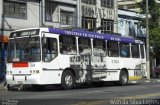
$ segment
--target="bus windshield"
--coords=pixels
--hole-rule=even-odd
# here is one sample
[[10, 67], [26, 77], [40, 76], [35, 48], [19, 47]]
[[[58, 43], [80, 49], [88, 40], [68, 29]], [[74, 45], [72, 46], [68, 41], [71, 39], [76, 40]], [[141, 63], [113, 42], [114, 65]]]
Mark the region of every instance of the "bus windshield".
[[41, 60], [40, 53], [41, 55], [40, 50], [40, 38], [38, 37], [25, 37], [21, 38], [16, 38], [12, 39], [9, 41], [8, 50], [8, 62], [24, 62], [22, 61], [27, 62], [36, 62]]

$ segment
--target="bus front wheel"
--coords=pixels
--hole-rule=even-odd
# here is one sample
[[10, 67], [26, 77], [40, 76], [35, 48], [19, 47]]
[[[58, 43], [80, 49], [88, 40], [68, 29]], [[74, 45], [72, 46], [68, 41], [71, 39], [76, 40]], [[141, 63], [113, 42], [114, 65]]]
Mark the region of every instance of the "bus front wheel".
[[61, 84], [63, 88], [69, 90], [67, 89], [72, 89], [74, 86], [75, 80], [73, 72], [72, 72], [68, 70], [66, 71], [64, 71], [63, 75], [62, 73]]
[[127, 85], [128, 81], [128, 73], [124, 70], [123, 70], [120, 72], [119, 83], [122, 87], [123, 86]]

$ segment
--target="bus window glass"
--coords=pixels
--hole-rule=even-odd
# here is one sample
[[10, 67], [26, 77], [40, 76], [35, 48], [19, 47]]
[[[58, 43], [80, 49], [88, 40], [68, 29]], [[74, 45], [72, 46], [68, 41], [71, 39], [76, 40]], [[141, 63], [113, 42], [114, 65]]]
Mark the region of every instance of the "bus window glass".
[[118, 42], [108, 41], [107, 46], [108, 52], [108, 56], [111, 57], [118, 57], [119, 55], [119, 51]]
[[144, 58], [144, 46], [142, 45], [140, 46], [141, 50], [141, 58]]
[[106, 56], [106, 50], [105, 41], [99, 40], [93, 40], [93, 54], [96, 56]]
[[131, 51], [132, 49], [131, 53], [132, 51], [132, 57], [135, 58], [139, 58], [140, 57], [139, 50], [139, 45], [137, 44], [132, 44]]
[[125, 57], [129, 58], [130, 56], [130, 45], [127, 43], [120, 43], [120, 55], [121, 57]]
[[48, 62], [52, 61], [53, 59], [57, 57], [58, 53], [57, 46], [57, 39], [53, 38], [45, 38], [42, 40], [46, 40], [47, 41], [43, 41], [46, 43], [43, 43], [42, 48], [42, 57], [43, 61]]
[[8, 45], [8, 61], [10, 62], [12, 62], [17, 61], [15, 62], [22, 61], [26, 61], [35, 62], [40, 61], [40, 41], [39, 37], [22, 37], [24, 38], [11, 39]]
[[87, 54], [91, 55], [91, 43], [90, 39], [79, 38], [78, 42], [79, 48], [79, 53], [82, 55], [89, 55]]
[[62, 54], [73, 55], [77, 54], [77, 50], [75, 49], [77, 49], [76, 44], [76, 38], [75, 37], [61, 36], [60, 37], [60, 53]]

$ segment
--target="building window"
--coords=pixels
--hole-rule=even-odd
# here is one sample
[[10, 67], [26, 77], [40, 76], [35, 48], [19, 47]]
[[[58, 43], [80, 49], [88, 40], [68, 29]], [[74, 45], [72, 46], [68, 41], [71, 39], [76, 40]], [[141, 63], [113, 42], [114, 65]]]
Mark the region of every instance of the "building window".
[[114, 6], [114, 0], [101, 0], [101, 6], [104, 7], [113, 8]]
[[87, 4], [96, 5], [96, 0], [81, 0], [81, 2]]
[[89, 29], [96, 28], [96, 18], [84, 17], [82, 17], [82, 28]]
[[11, 1], [5, 0], [4, 3], [4, 15], [8, 17], [23, 18], [27, 18], [27, 4], [26, 3]]
[[52, 16], [54, 12], [53, 10], [54, 10], [53, 2], [47, 0], [45, 4], [46, 9], [45, 7], [45, 12], [46, 16], [45, 14], [45, 20], [48, 22], [53, 22]]
[[61, 11], [61, 24], [66, 25], [73, 25], [73, 13], [71, 12]]
[[102, 28], [101, 33], [113, 33], [114, 21], [113, 20], [103, 19], [102, 18], [101, 23]]

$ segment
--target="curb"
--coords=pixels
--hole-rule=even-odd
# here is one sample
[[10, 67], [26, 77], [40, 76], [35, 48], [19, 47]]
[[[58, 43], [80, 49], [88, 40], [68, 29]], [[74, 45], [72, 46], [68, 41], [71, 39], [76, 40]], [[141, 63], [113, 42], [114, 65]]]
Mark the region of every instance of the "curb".
[[143, 79], [139, 81], [143, 82], [148, 83], [156, 83], [160, 82], [160, 79], [148, 79], [150, 80], [146, 79]]

